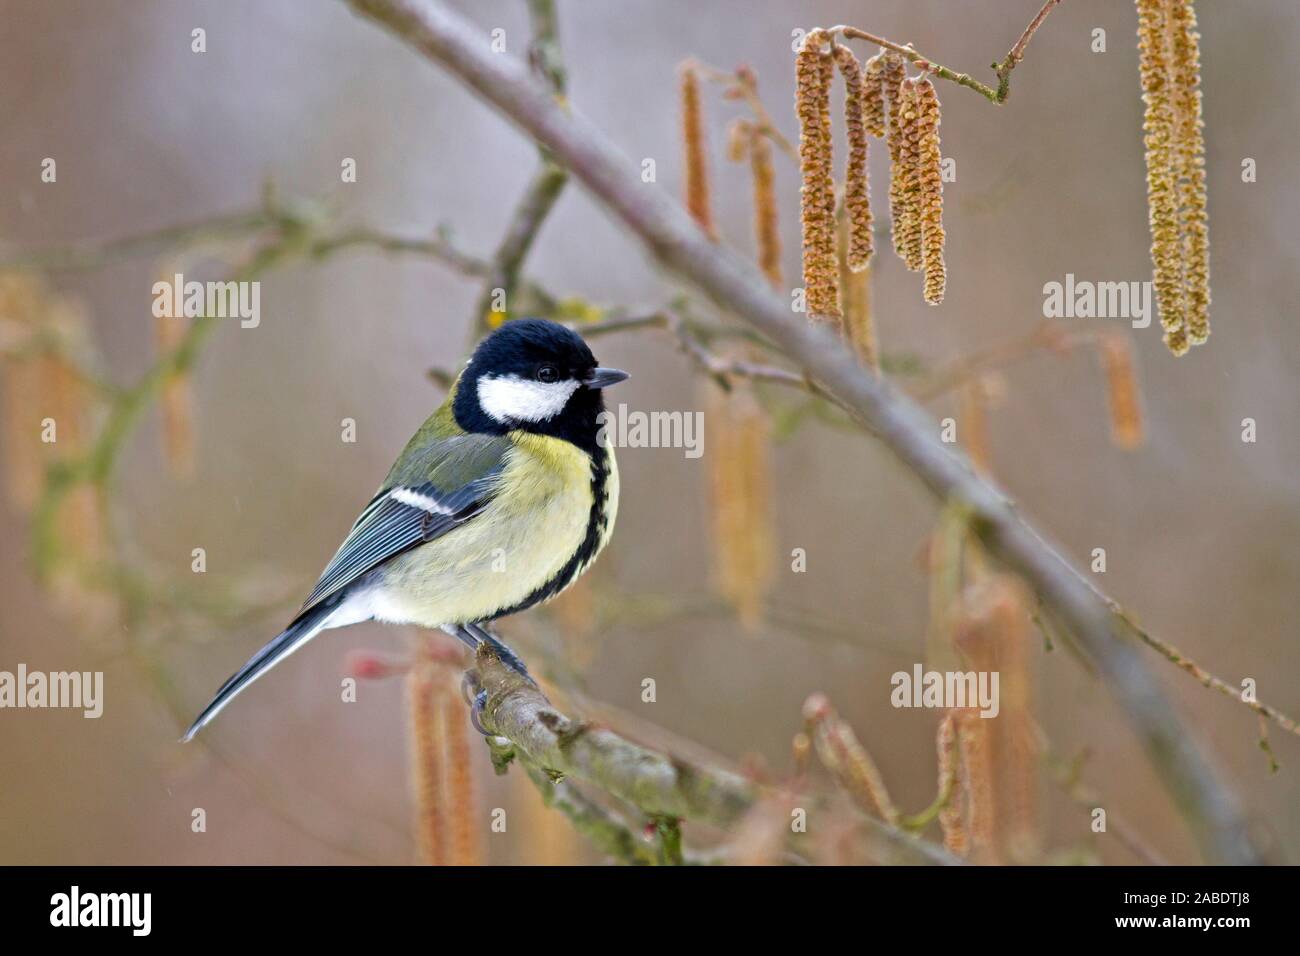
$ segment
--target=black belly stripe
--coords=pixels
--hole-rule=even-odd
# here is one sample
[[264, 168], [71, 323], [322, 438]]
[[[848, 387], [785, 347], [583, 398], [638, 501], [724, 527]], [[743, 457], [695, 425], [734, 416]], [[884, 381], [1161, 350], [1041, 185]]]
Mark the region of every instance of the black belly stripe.
[[591, 460], [591, 489], [593, 501], [584, 538], [578, 548], [557, 574], [514, 606], [497, 612], [493, 615], [492, 620], [525, 610], [560, 593], [576, 579], [580, 570], [594, 558], [608, 523], [606, 487], [610, 473], [609, 452], [605, 447], [597, 447], [588, 453]]

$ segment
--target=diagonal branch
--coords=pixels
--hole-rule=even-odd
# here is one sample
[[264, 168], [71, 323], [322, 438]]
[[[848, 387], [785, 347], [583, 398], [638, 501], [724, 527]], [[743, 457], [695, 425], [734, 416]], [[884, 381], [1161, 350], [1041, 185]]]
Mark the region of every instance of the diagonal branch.
[[[883, 381], [865, 373], [832, 335], [797, 319], [748, 261], [708, 240], [675, 200], [639, 182], [638, 166], [589, 121], [560, 107], [518, 61], [491, 53], [484, 35], [464, 18], [436, 0], [349, 0], [351, 5], [454, 74], [555, 155], [607, 207], [638, 235], [665, 267], [692, 281], [720, 305], [763, 332], [850, 409], [939, 499], [961, 501], [972, 516], [972, 527], [992, 554], [1024, 577], [1057, 611], [1095, 661], [1144, 746], [1150, 760], [1194, 832], [1206, 856], [1224, 863], [1256, 862], [1237, 803], [1167, 701], [1140, 656], [1130, 630], [1085, 577], [1017, 513], [1015, 505], [940, 441], [937, 427], [922, 410]], [[556, 739], [548, 744], [557, 757], [565, 754]], [[623, 785], [638, 786], [636, 774]]]

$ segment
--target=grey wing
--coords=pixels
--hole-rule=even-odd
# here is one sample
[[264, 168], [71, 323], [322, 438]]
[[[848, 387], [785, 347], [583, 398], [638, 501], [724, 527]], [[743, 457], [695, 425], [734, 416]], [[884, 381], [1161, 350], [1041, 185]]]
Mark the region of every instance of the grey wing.
[[[400, 484], [381, 490], [364, 510], [304, 603], [302, 610], [307, 611], [399, 554], [435, 539], [465, 523], [481, 512], [494, 495], [504, 463], [504, 446], [491, 460], [490, 466], [484, 467], [482, 448], [461, 448], [457, 439], [451, 439], [444, 455], [434, 462], [429, 470], [430, 480], [417, 484]], [[465, 476], [464, 460], [467, 454], [476, 456], [473, 478], [460, 482]]]

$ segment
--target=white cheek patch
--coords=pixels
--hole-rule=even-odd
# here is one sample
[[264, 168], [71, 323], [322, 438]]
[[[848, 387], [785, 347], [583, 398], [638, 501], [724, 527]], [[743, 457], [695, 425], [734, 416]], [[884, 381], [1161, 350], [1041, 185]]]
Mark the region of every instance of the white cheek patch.
[[522, 379], [512, 375], [500, 377], [485, 375], [478, 379], [477, 387], [479, 403], [484, 412], [496, 421], [504, 424], [512, 422], [542, 422], [552, 419], [561, 412], [580, 384], [574, 380], [546, 383]]

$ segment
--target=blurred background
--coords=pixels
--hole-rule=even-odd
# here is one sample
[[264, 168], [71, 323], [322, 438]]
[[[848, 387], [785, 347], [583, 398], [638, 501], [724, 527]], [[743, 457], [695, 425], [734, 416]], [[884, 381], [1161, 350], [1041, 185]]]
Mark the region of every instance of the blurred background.
[[[365, 245], [317, 261], [296, 257], [261, 276], [261, 323], [255, 330], [224, 319], [191, 369], [193, 475], [182, 476], [165, 447], [163, 415], [155, 403], [120, 448], [98, 547], [149, 583], [131, 601], [38, 581], [33, 526], [20, 494], [0, 513], [0, 670], [104, 670], [106, 708], [98, 721], [73, 710], [0, 710], [0, 863], [407, 863], [416, 860], [407, 706], [401, 677], [360, 682], [355, 704], [339, 700], [350, 651], [402, 657], [413, 636], [376, 624], [329, 632], [264, 679], [190, 747], [175, 743], [213, 688], [275, 633], [304, 595], [414, 427], [443, 399], [429, 368], [453, 368], [464, 358], [482, 283], [423, 255], [387, 254]], [[1299, 147], [1290, 64], [1300, 57], [1300, 17], [1290, 0], [1200, 5], [1214, 302], [1211, 340], [1175, 360], [1161, 343], [1158, 327], [1133, 331], [1147, 442], [1136, 451], [1115, 447], [1094, 349], [1039, 350], [989, 379], [990, 470], [1025, 514], [1083, 565], [1105, 547], [1107, 568], [1097, 581], [1143, 624], [1231, 683], [1254, 677], [1260, 698], [1300, 712]], [[340, 3], [0, 0], [0, 260], [259, 209], [265, 182], [283, 202], [326, 208], [336, 224], [426, 239], [445, 226], [457, 248], [488, 257], [538, 161], [535, 147], [452, 80]], [[918, 811], [935, 796], [935, 712], [890, 706], [890, 675], [924, 659], [930, 588], [922, 556], [939, 510], [926, 491], [878, 443], [812, 417], [771, 429], [771, 581], [763, 588], [761, 621], [744, 627], [716, 598], [710, 450], [724, 447], [711, 431], [699, 460], [655, 447], [619, 453], [623, 488], [617, 534], [590, 576], [590, 588], [554, 611], [536, 611], [502, 627], [515, 646], [573, 690], [575, 705], [640, 739], [790, 773], [801, 703], [824, 691], [872, 753], [897, 802]], [[1042, 323], [1043, 283], [1150, 279], [1134, 5], [1126, 0], [1062, 3], [1031, 44], [1004, 106], [940, 81], [943, 153], [957, 162], [946, 189], [948, 292], [942, 307], [931, 308], [882, 237], [871, 295], [880, 350], [923, 374]], [[691, 56], [726, 71], [747, 63], [782, 134], [795, 139], [791, 37], [796, 28], [852, 23], [985, 79], [1037, 9], [1038, 2], [558, 2], [560, 39], [575, 106], [630, 155], [656, 159], [658, 183], [641, 187], [683, 193], [677, 65]], [[1092, 834], [1088, 806], [1106, 806], [1164, 860], [1196, 862], [1195, 846], [1105, 689], [1060, 648], [1028, 635], [1033, 713], [1052, 754], [1066, 763], [1083, 754], [1080, 777], [1092, 794], [1075, 800], [1046, 767], [1034, 784], [1044, 859], [1128, 864], [1143, 861], [1112, 834]], [[1254, 834], [1275, 858], [1300, 859], [1300, 741], [1275, 727], [1278, 771], [1259, 747], [1255, 715], [1153, 655], [1147, 661], [1248, 809]], [[655, 310], [684, 291], [572, 182], [539, 235], [524, 272], [549, 290], [600, 307]], [[81, 318], [69, 319], [107, 381], [128, 387], [150, 368], [161, 350], [150, 286], [176, 261], [165, 250], [82, 269], [47, 269], [41, 290], [24, 292]], [[594, 862], [599, 859], [559, 814], [542, 808], [526, 777], [496, 777], [471, 731], [476, 853], [486, 863]], [[649, 329], [593, 342], [602, 363], [634, 374], [616, 399], [642, 411], [704, 408], [705, 391], [667, 335]], [[714, 83], [703, 84], [716, 224], [723, 241], [753, 255], [748, 172], [726, 160], [726, 124], [747, 111]], [[0, 459], [11, 474], [18, 454], [12, 437], [42, 417], [42, 395], [10, 361], [4, 369], [11, 422]], [[775, 156], [784, 275], [798, 283], [798, 169]], [[485, 30], [501, 28], [509, 55], [523, 55], [528, 11], [521, 1], [458, 3]], [[184, 255], [194, 278], [219, 278], [247, 249], [229, 237]], [[885, 151], [873, 144], [876, 215], [884, 218]], [[38, 395], [36, 418], [14, 421], [14, 394]], [[769, 397], [782, 422], [803, 402], [797, 393]], [[929, 403], [936, 417], [958, 414], [958, 398], [945, 394]], [[506, 833], [489, 832], [493, 808], [506, 808]], [[42, 159], [57, 160], [57, 182], [41, 182]], [[339, 180], [343, 158], [356, 159], [356, 183]], [[1258, 441], [1242, 443], [1242, 419], [1257, 421]], [[340, 441], [341, 421], [356, 420], [356, 442]], [[206, 810], [206, 833], [191, 831], [192, 810]], [[206, 30], [206, 53], [191, 51], [194, 28]], [[1255, 160], [1257, 182], [1242, 182], [1242, 160]], [[793, 549], [808, 555], [805, 573], [790, 569]], [[642, 680], [653, 678], [655, 703], [642, 702]], [[206, 552], [206, 572], [191, 569], [195, 547]], [[1069, 332], [1104, 321], [1061, 319]], [[1093, 52], [1095, 29], [1105, 30], [1105, 52]]]

